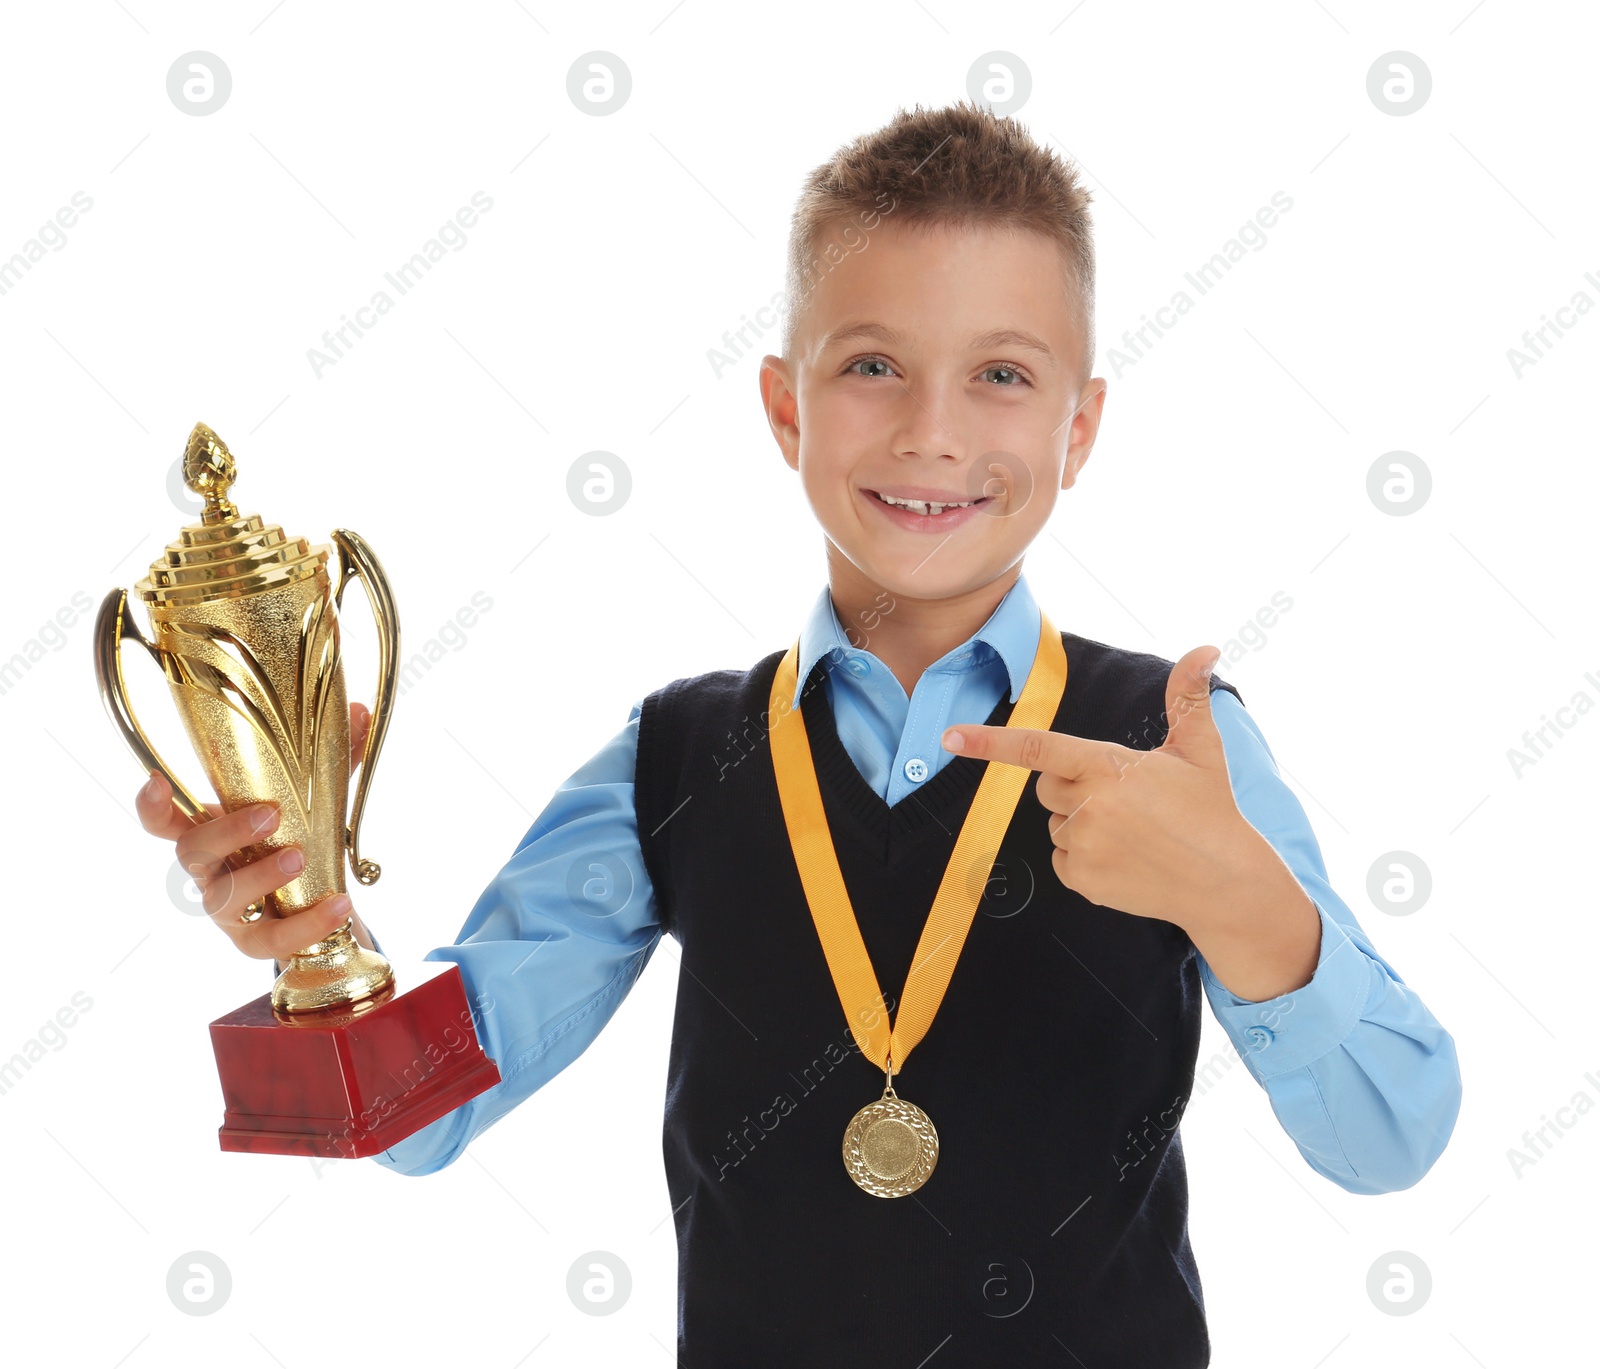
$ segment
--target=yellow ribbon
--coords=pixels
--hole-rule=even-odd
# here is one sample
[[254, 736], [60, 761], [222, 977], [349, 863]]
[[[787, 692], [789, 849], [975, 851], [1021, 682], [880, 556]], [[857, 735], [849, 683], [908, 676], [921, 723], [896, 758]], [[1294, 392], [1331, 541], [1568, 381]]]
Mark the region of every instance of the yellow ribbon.
[[[797, 640], [780, 663], [772, 686], [769, 713], [775, 772], [788, 833], [803, 887], [837, 992], [854, 1037], [866, 1057], [892, 1076], [927, 1032], [941, 1004], [1003, 838], [1031, 771], [1024, 767], [988, 761], [926, 921], [891, 1030], [883, 1011], [884, 1001], [849, 898], [826, 817], [801, 709], [793, 704], [800, 646]], [[1065, 691], [1067, 663], [1060, 635], [1041, 610], [1039, 649], [1022, 692], [1005, 726], [1049, 731]], [[981, 881], [970, 877], [981, 857], [986, 863]]]

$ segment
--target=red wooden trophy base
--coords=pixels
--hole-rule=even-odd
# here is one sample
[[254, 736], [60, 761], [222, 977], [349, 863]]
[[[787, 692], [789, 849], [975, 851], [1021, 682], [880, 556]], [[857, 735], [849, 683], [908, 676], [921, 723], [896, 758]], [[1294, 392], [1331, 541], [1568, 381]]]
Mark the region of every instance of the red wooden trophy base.
[[411, 987], [360, 1013], [315, 1017], [290, 1025], [274, 1017], [267, 994], [209, 1024], [226, 1108], [219, 1136], [223, 1151], [358, 1158], [382, 1151], [500, 1081], [498, 1067], [484, 1053], [477, 1038], [458, 965], [428, 961], [395, 978]]

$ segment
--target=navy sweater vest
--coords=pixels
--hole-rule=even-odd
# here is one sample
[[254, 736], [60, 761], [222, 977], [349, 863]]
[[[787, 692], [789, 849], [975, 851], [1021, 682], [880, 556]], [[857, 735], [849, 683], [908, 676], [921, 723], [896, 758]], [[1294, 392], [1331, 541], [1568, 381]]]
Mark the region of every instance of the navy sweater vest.
[[[645, 698], [639, 723], [635, 797], [641, 846], [664, 927], [682, 947], [662, 1139], [679, 1251], [679, 1363], [690, 1369], [904, 1369], [985, 1366], [1073, 1365], [1198, 1369], [1210, 1360], [1200, 1281], [1187, 1236], [1187, 1186], [1177, 1127], [1192, 1087], [1202, 994], [1193, 944], [1176, 925], [1095, 905], [1061, 884], [1052, 867], [1048, 819], [1030, 775], [992, 870], [973, 872], [988, 883], [937, 1018], [895, 1079], [897, 1093], [927, 1111], [941, 1141], [936, 1169], [919, 1191], [886, 1199], [859, 1190], [845, 1171], [840, 1148], [850, 1116], [883, 1093], [884, 1078], [851, 1037], [791, 854], [765, 728], [779, 651], [745, 671], [725, 670], [673, 681]], [[920, 933], [985, 763], [959, 756], [891, 808], [868, 786], [839, 740], [824, 685], [825, 655], [806, 682], [801, 703], [829, 825], [866, 947], [890, 1009], [896, 1008]], [[1069, 678], [1052, 730], [1151, 750], [1166, 737], [1165, 688], [1172, 662], [1062, 633]], [[986, 721], [1003, 725], [1014, 705], [1004, 696]]]

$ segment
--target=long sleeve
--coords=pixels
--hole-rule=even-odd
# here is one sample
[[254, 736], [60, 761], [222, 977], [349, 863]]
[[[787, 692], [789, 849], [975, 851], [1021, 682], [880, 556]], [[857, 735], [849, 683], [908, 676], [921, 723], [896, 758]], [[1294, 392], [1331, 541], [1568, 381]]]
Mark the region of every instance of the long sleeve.
[[1408, 1188], [1427, 1172], [1447, 1143], [1459, 1111], [1461, 1085], [1454, 1041], [1418, 996], [1374, 949], [1347, 906], [1330, 886], [1321, 853], [1302, 806], [1280, 776], [1274, 758], [1254, 720], [1232, 694], [1219, 689], [1212, 694], [1214, 716], [1224, 744], [1233, 792], [1242, 814], [1265, 837], [1289, 867], [1321, 915], [1321, 942], [1317, 967], [1310, 983], [1277, 999], [1253, 1003], [1229, 993], [1201, 958], [1201, 977], [1211, 1008], [1255, 1079], [1264, 1087], [1276, 1117], [1312, 1168], [1350, 1192], [1372, 1194]]
[[424, 959], [453, 961], [460, 966], [480, 1043], [499, 1068], [502, 1082], [372, 1158], [407, 1175], [429, 1175], [454, 1161], [479, 1134], [575, 1060], [607, 1024], [649, 960], [661, 936], [654, 894], [639, 849], [633, 790], [640, 701], [633, 704], [628, 723], [562, 785], [473, 907], [453, 945], [433, 949]]

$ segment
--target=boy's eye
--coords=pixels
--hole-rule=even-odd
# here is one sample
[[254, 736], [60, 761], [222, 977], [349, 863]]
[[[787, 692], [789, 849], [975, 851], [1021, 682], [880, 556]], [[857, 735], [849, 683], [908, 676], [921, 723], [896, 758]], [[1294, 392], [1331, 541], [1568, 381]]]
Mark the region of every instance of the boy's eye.
[[990, 382], [1000, 387], [1012, 387], [1020, 384], [1024, 385], [1028, 383], [1021, 373], [1014, 368], [1003, 365], [997, 365], [986, 368], [981, 374], [986, 377], [998, 375], [999, 379]]
[[[849, 362], [845, 368], [846, 373], [856, 374], [871, 378], [892, 377], [895, 373], [890, 363], [880, 356], [865, 356]], [[988, 383], [1000, 388], [1010, 388], [1027, 385], [1031, 383], [1019, 369], [1003, 364], [997, 364], [984, 369], [980, 374], [986, 378], [994, 377]]]
[[[852, 373], [873, 377], [887, 375], [893, 373], [889, 365], [882, 357], [869, 356], [856, 359], [847, 365], [846, 370]], [[872, 367], [882, 367], [880, 371], [865, 371], [858, 369], [863, 366]]]

